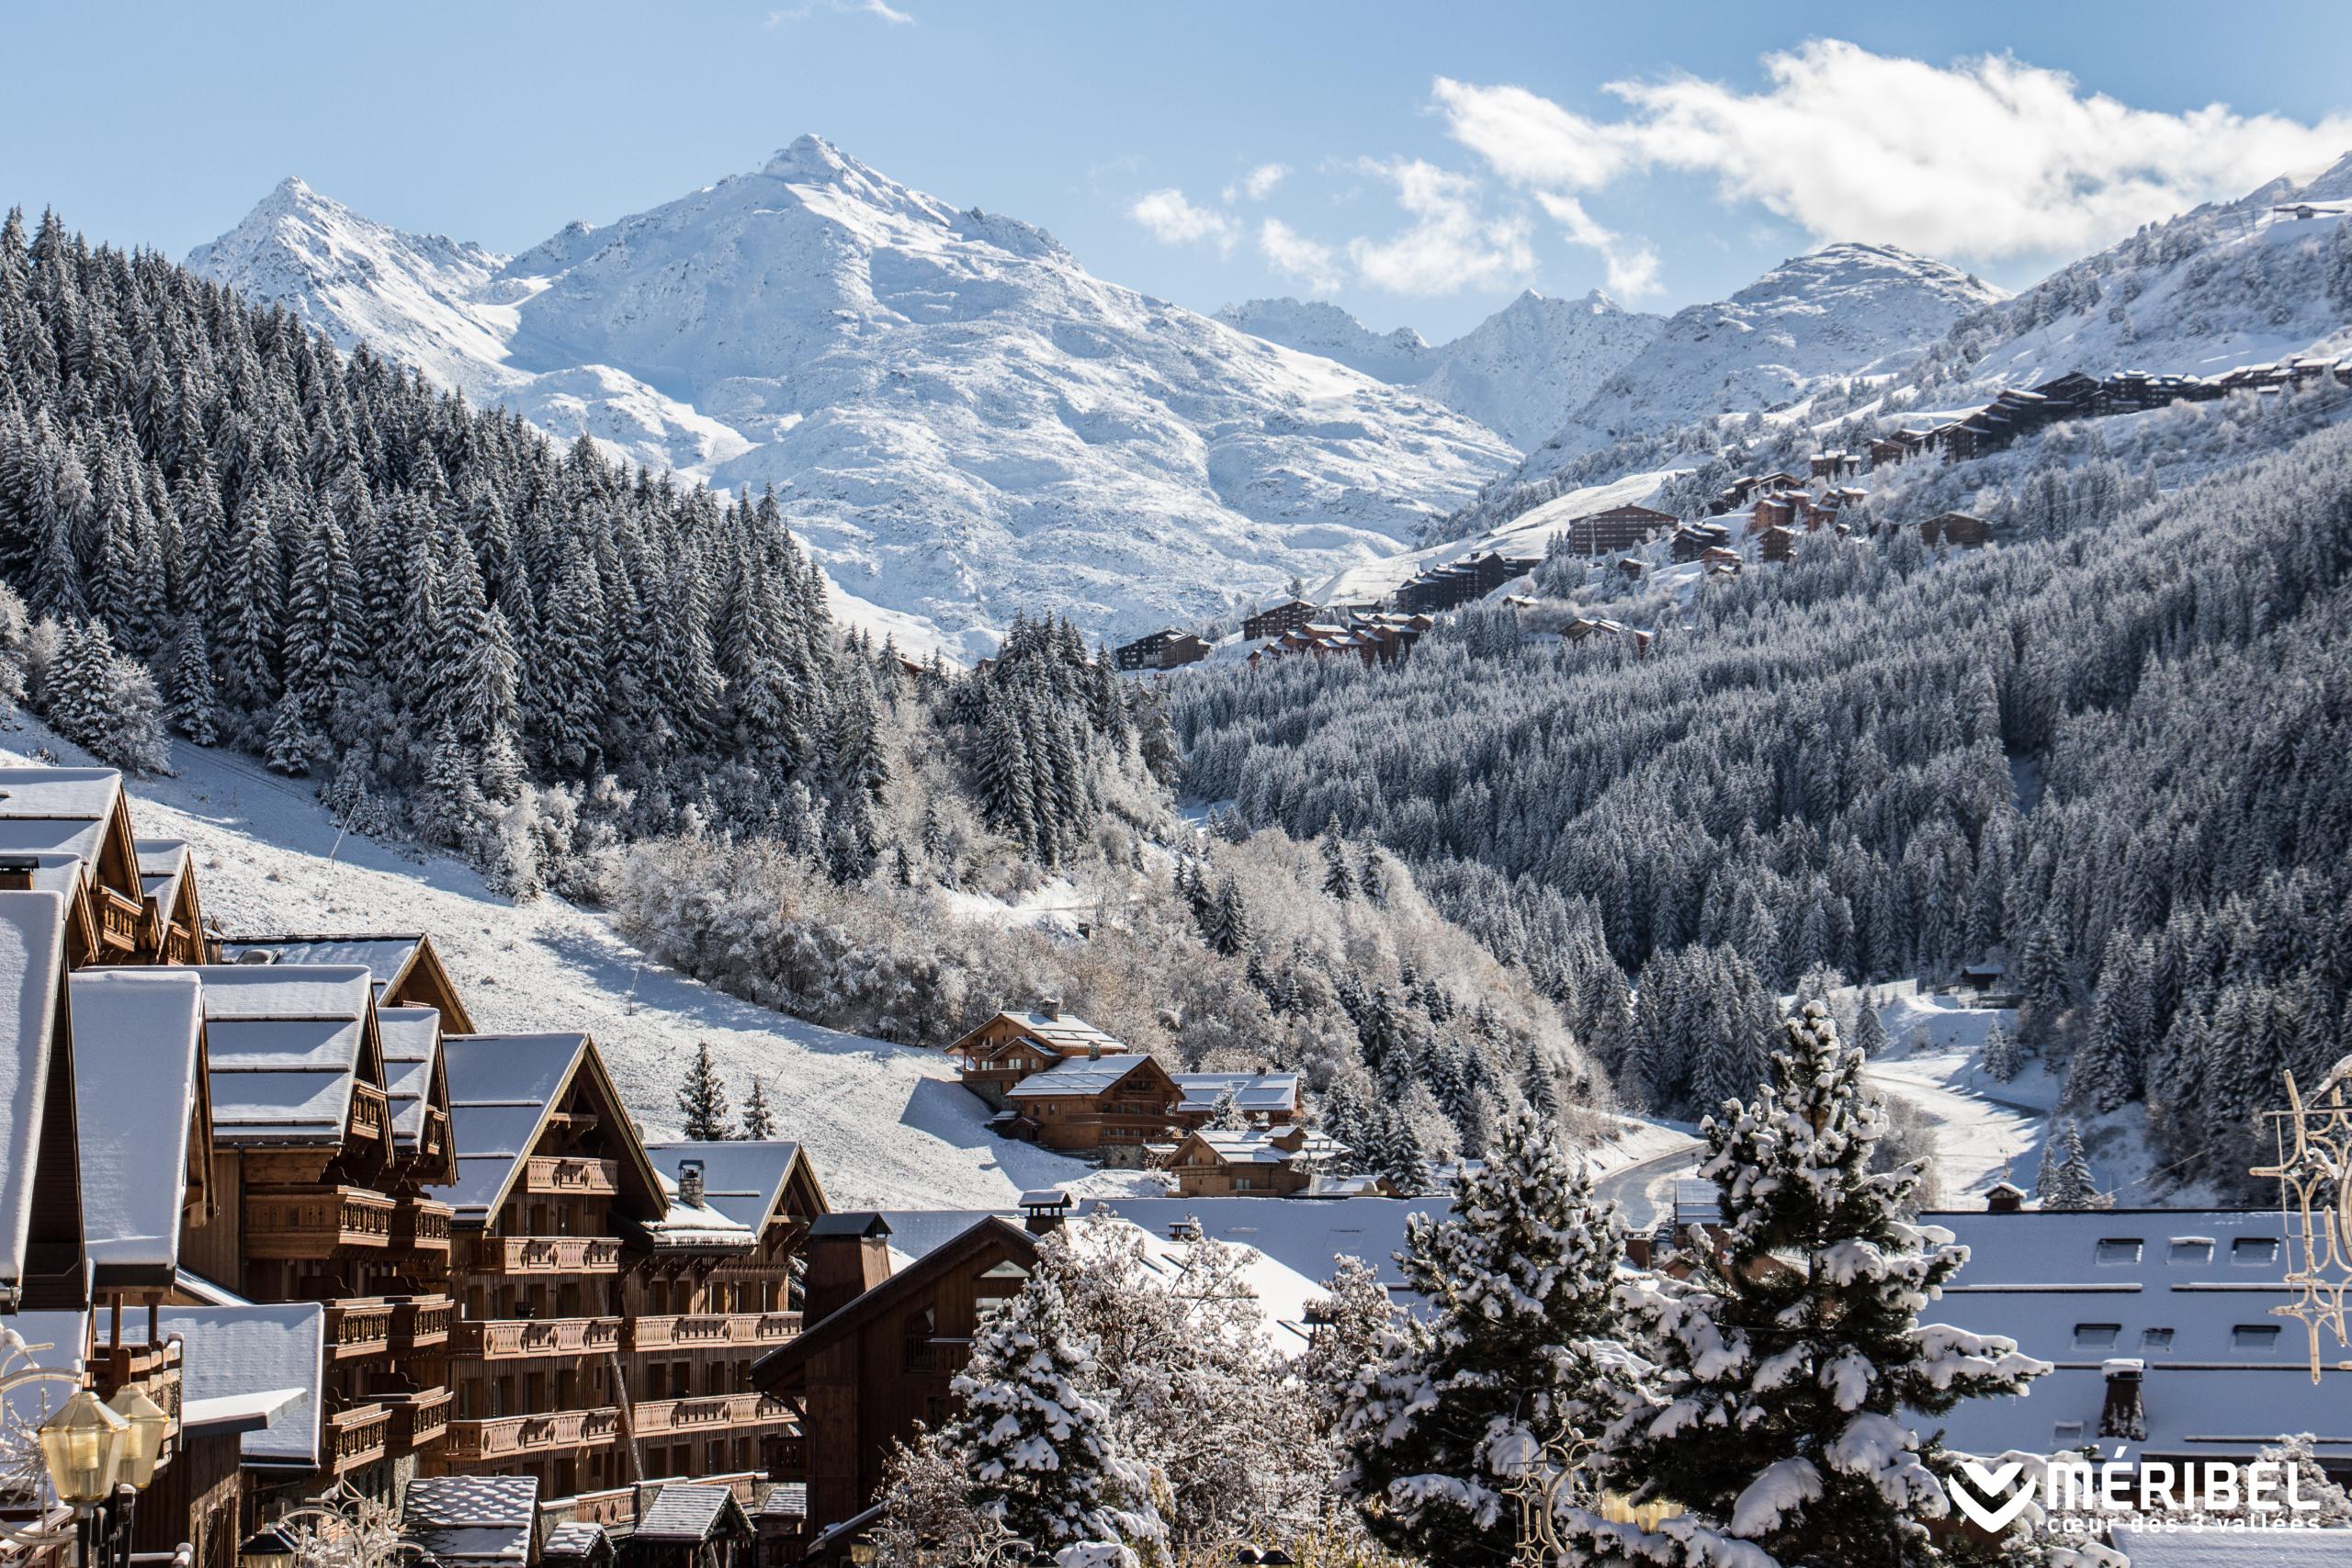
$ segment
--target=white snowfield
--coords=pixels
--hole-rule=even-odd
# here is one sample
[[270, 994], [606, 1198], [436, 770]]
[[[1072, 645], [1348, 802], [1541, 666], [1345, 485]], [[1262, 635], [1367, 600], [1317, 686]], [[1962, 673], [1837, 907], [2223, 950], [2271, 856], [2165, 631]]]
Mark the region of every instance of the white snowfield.
[[[207, 915], [227, 934], [426, 931], [480, 1027], [487, 1032], [582, 1029], [594, 1038], [632, 1111], [651, 1138], [674, 1139], [683, 1133], [674, 1091], [697, 1043], [707, 1041], [737, 1108], [753, 1073], [763, 1077], [782, 1135], [804, 1144], [835, 1207], [1011, 1207], [1022, 1190], [1060, 1187], [1080, 1195], [1160, 1194], [1159, 1179], [1111, 1171], [987, 1134], [984, 1105], [962, 1088], [940, 1051], [898, 1046], [809, 1025], [725, 996], [639, 954], [597, 914], [550, 897], [518, 907], [486, 890], [475, 873], [443, 856], [413, 863], [369, 840], [338, 834], [303, 782], [276, 777], [245, 760], [175, 742], [176, 777], [132, 783], [133, 820], [141, 834], [188, 840]], [[37, 745], [72, 758], [77, 750], [29, 721], [0, 745], [0, 763], [24, 766]]]
[[198, 273], [287, 307], [346, 346], [357, 342], [568, 439], [584, 431], [628, 457], [725, 486], [777, 484], [792, 523], [846, 595], [931, 623], [968, 654], [985, 653], [1015, 611], [1048, 609], [1110, 634], [1213, 615], [1245, 596], [1393, 552], [1427, 517], [1452, 510], [1518, 455], [1501, 436], [1430, 400], [1094, 277], [1048, 233], [1014, 219], [952, 209], [804, 136], [763, 165], [602, 229], [577, 223], [515, 258], [383, 228], [289, 179], [231, 231], [187, 257]]

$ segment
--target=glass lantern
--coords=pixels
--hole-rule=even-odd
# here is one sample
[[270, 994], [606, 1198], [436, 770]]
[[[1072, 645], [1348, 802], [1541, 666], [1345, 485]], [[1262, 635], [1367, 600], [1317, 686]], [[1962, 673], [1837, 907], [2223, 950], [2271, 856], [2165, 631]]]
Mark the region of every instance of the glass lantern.
[[111, 1495], [121, 1454], [130, 1433], [130, 1422], [101, 1402], [91, 1390], [79, 1390], [40, 1427], [38, 1436], [48, 1472], [61, 1502], [81, 1508], [104, 1501]]
[[121, 1452], [119, 1480], [140, 1491], [146, 1490], [153, 1476], [171, 1427], [170, 1417], [138, 1384], [125, 1384], [107, 1403], [107, 1407], [127, 1423], [129, 1429]]

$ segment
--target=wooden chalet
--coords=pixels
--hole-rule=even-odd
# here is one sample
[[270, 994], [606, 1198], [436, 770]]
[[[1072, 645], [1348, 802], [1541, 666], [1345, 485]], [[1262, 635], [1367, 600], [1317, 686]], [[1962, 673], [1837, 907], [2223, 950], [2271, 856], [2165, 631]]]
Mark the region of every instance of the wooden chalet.
[[1564, 627], [1561, 634], [1563, 640], [1572, 646], [1581, 645], [1599, 639], [1621, 640], [1630, 645], [1638, 656], [1645, 655], [1654, 637], [1652, 632], [1630, 626], [1613, 619], [1579, 616]]
[[1153, 632], [1114, 649], [1113, 657], [1117, 668], [1124, 671], [1177, 668], [1199, 661], [1211, 651], [1211, 644], [1196, 635], [1170, 626]]
[[1791, 528], [1797, 520], [1797, 498], [1789, 492], [1776, 492], [1759, 498], [1755, 502], [1750, 513], [1749, 531], [1752, 536], [1759, 536], [1770, 528]]
[[447, 1034], [471, 1034], [477, 1028], [427, 933], [413, 931], [315, 935], [255, 935], [220, 938], [218, 947], [223, 964], [333, 964], [366, 965], [373, 975], [379, 1006], [420, 1006], [435, 1010]]
[[1300, 599], [1293, 598], [1244, 618], [1241, 634], [1248, 640], [1260, 640], [1278, 637], [1285, 632], [1300, 629], [1322, 616], [1322, 608]]
[[1930, 548], [1945, 546], [1966, 548], [1983, 547], [1991, 541], [1991, 525], [1984, 520], [1964, 513], [1950, 512], [1925, 520], [1918, 525], [1922, 543]]
[[1684, 525], [1676, 529], [1670, 539], [1671, 558], [1678, 563], [1686, 563], [1701, 559], [1709, 550], [1730, 547], [1733, 538], [1728, 527], [1721, 524], [1702, 522]]
[[1296, 1121], [1301, 1110], [1301, 1075], [1295, 1072], [1260, 1071], [1256, 1072], [1188, 1072], [1169, 1075], [1182, 1096], [1174, 1109], [1173, 1121], [1184, 1129], [1204, 1125], [1229, 1102], [1237, 1115], [1258, 1126], [1282, 1126]]
[[1741, 572], [1743, 562], [1737, 552], [1726, 547], [1709, 547], [1700, 557], [1708, 575], [1736, 575]]
[[1163, 1164], [1176, 1178], [1179, 1194], [1185, 1197], [1289, 1196], [1309, 1190], [1321, 1168], [1345, 1151], [1342, 1145], [1297, 1123], [1283, 1127], [1229, 1131], [1197, 1129], [1188, 1132]]
[[1135, 1168], [1145, 1163], [1146, 1145], [1165, 1138], [1183, 1095], [1163, 1067], [1150, 1055], [1132, 1052], [1106, 1054], [1091, 1047], [1087, 1055], [1069, 1057], [1017, 1083], [1007, 1091], [1008, 1110], [996, 1120], [1006, 1133], [1061, 1152], [1093, 1154], [1108, 1166]]
[[0, 890], [57, 885], [40, 876], [45, 868], [53, 880], [63, 857], [76, 858], [84, 868], [76, 889], [93, 944], [74, 963], [134, 963], [147, 960], [145, 891], [120, 773], [109, 769], [32, 767], [0, 769]]
[[[1036, 1242], [1031, 1231], [993, 1215], [981, 1217], [894, 1274], [889, 1224], [876, 1213], [836, 1213], [816, 1220], [808, 1240], [808, 1328], [797, 1338], [762, 1356], [750, 1371], [754, 1387], [792, 1405], [806, 1430], [820, 1436], [808, 1451], [807, 1526], [812, 1536], [859, 1515], [878, 1493], [890, 1450], [922, 1422], [936, 1427], [952, 1413], [952, 1381], [962, 1371], [983, 1314], [1020, 1292], [1035, 1266]], [[1031, 1224], [1048, 1229], [1054, 1221], [1040, 1214]]]
[[1628, 503], [1570, 520], [1567, 531], [1568, 549], [1574, 554], [1590, 556], [1635, 547], [1657, 536], [1660, 530], [1673, 527], [1678, 521], [1671, 513]]
[[1630, 581], [1638, 581], [1646, 574], [1647, 569], [1644, 562], [1631, 557], [1620, 558], [1616, 565], [1620, 576]]
[[673, 1483], [663, 1486], [636, 1522], [630, 1540], [633, 1568], [750, 1568], [755, 1538], [752, 1524], [732, 1489], [725, 1484]]
[[1798, 535], [1786, 525], [1767, 525], [1754, 534], [1758, 545], [1758, 559], [1770, 563], [1792, 560]]
[[1809, 475], [1815, 479], [1832, 479], [1859, 472], [1861, 462], [1860, 455], [1843, 451], [1832, 451], [1815, 455], [1809, 460]]
[[949, 1044], [945, 1051], [957, 1061], [962, 1084], [996, 1111], [1009, 1109], [1008, 1090], [1020, 1080], [1050, 1068], [1068, 1057], [1086, 1055], [1090, 1051], [1125, 1053], [1125, 1044], [1076, 1015], [1065, 1012], [1058, 998], [1042, 998], [1028, 1011], [999, 1013]]
[[1490, 550], [1424, 570], [1399, 587], [1391, 597], [1395, 610], [1406, 615], [1433, 615], [1487, 597], [1515, 578], [1534, 570], [1542, 562], [1534, 558], [1507, 558]]
[[145, 952], [151, 962], [166, 964], [197, 964], [210, 962], [214, 957], [204, 922], [190, 847], [182, 840], [140, 839], [135, 840], [146, 917]]

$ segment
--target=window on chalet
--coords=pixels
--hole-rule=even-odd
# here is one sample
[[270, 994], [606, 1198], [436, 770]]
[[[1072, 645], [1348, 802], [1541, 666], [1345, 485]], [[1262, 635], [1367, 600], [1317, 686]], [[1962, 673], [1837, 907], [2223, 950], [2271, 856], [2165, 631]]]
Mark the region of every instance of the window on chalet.
[[2238, 1266], [2269, 1266], [2278, 1263], [2280, 1244], [2276, 1237], [2241, 1237], [2233, 1241], [2232, 1250], [2232, 1263]]
[[2194, 1266], [2210, 1263], [2213, 1258], [2214, 1241], [2208, 1237], [2176, 1237], [2169, 1243], [2168, 1260], [2171, 1264]]
[[902, 1330], [902, 1371], [911, 1372], [933, 1371], [935, 1363], [935, 1348], [933, 1343], [937, 1329], [934, 1309], [927, 1307], [907, 1318]]
[[2142, 1258], [2143, 1239], [2136, 1237], [2123, 1238], [2101, 1238], [2095, 1246], [2095, 1262], [2103, 1266], [2128, 1266], [2137, 1264]]
[[2281, 1333], [2281, 1326], [2277, 1325], [2241, 1325], [2232, 1327], [2231, 1341], [2233, 1349], [2267, 1352], [2276, 1347]]
[[2074, 1347], [2080, 1349], [2103, 1349], [2115, 1348], [2121, 1331], [2120, 1324], [2075, 1324], [2074, 1330]]
[[2142, 1348], [2146, 1350], [2170, 1350], [2174, 1345], [2175, 1330], [2169, 1327], [2153, 1327], [2143, 1330], [2142, 1337]]
[[2061, 1448], [2071, 1448], [2081, 1444], [2084, 1440], [2085, 1424], [2079, 1421], [2055, 1422], [2053, 1428], [2053, 1444]]

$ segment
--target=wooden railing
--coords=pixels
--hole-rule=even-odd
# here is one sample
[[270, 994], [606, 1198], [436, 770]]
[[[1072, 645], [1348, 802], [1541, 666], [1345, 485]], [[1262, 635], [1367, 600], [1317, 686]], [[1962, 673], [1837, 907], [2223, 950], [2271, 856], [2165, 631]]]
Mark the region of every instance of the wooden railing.
[[385, 1455], [390, 1436], [390, 1412], [383, 1404], [372, 1402], [331, 1414], [328, 1418], [329, 1469], [337, 1474], [372, 1462]]
[[345, 1298], [325, 1303], [325, 1338], [327, 1359], [336, 1360], [386, 1353], [390, 1347], [394, 1310], [391, 1303], [380, 1298]]
[[389, 1139], [390, 1122], [388, 1096], [384, 1090], [369, 1084], [354, 1083], [347, 1131], [348, 1136], [380, 1141]]
[[671, 1348], [700, 1348], [736, 1345], [765, 1346], [782, 1343], [799, 1335], [803, 1320], [799, 1313], [772, 1313], [764, 1314], [691, 1314], [639, 1317], [629, 1321], [630, 1349], [644, 1350]]
[[604, 1236], [511, 1236], [484, 1238], [476, 1254], [476, 1267], [484, 1272], [506, 1274], [612, 1273], [618, 1270], [621, 1245], [617, 1238]]
[[447, 1433], [454, 1395], [450, 1389], [436, 1388], [412, 1394], [379, 1397], [391, 1413], [390, 1442], [398, 1451], [409, 1451], [443, 1438]]
[[636, 1402], [632, 1407], [632, 1430], [639, 1438], [794, 1419], [795, 1412], [786, 1403], [753, 1392]]
[[618, 1191], [618, 1164], [616, 1160], [558, 1156], [530, 1157], [526, 1162], [524, 1190], [533, 1194], [582, 1195], [613, 1195]]
[[100, 938], [104, 945], [126, 953], [134, 953], [140, 948], [145, 907], [142, 901], [130, 898], [94, 882], [90, 886], [96, 906]]
[[255, 1188], [246, 1194], [243, 1249], [248, 1258], [313, 1259], [328, 1258], [345, 1248], [383, 1248], [390, 1245], [395, 1201], [379, 1192], [350, 1186]]
[[448, 1117], [439, 1108], [428, 1105], [424, 1108], [420, 1123], [417, 1146], [420, 1154], [426, 1156], [439, 1156], [447, 1146], [448, 1136]]
[[616, 1318], [571, 1317], [531, 1320], [505, 1319], [459, 1321], [453, 1325], [451, 1348], [454, 1354], [487, 1359], [515, 1359], [540, 1357], [606, 1353], [619, 1348], [623, 1334], [623, 1322]]
[[548, 1526], [567, 1522], [582, 1522], [606, 1527], [635, 1524], [637, 1490], [629, 1485], [618, 1488], [578, 1494], [570, 1497], [548, 1500], [539, 1505], [542, 1523]]
[[452, 1301], [446, 1294], [402, 1298], [393, 1301], [392, 1338], [402, 1350], [420, 1350], [445, 1345], [450, 1337], [454, 1311]]
[[477, 1462], [515, 1456], [543, 1454], [577, 1447], [601, 1445], [614, 1441], [619, 1432], [619, 1416], [613, 1407], [590, 1410], [476, 1419], [460, 1419], [449, 1421], [445, 1457], [449, 1463]]
[[401, 1198], [392, 1218], [391, 1245], [404, 1251], [447, 1255], [451, 1248], [452, 1207], [447, 1203], [420, 1197]]

